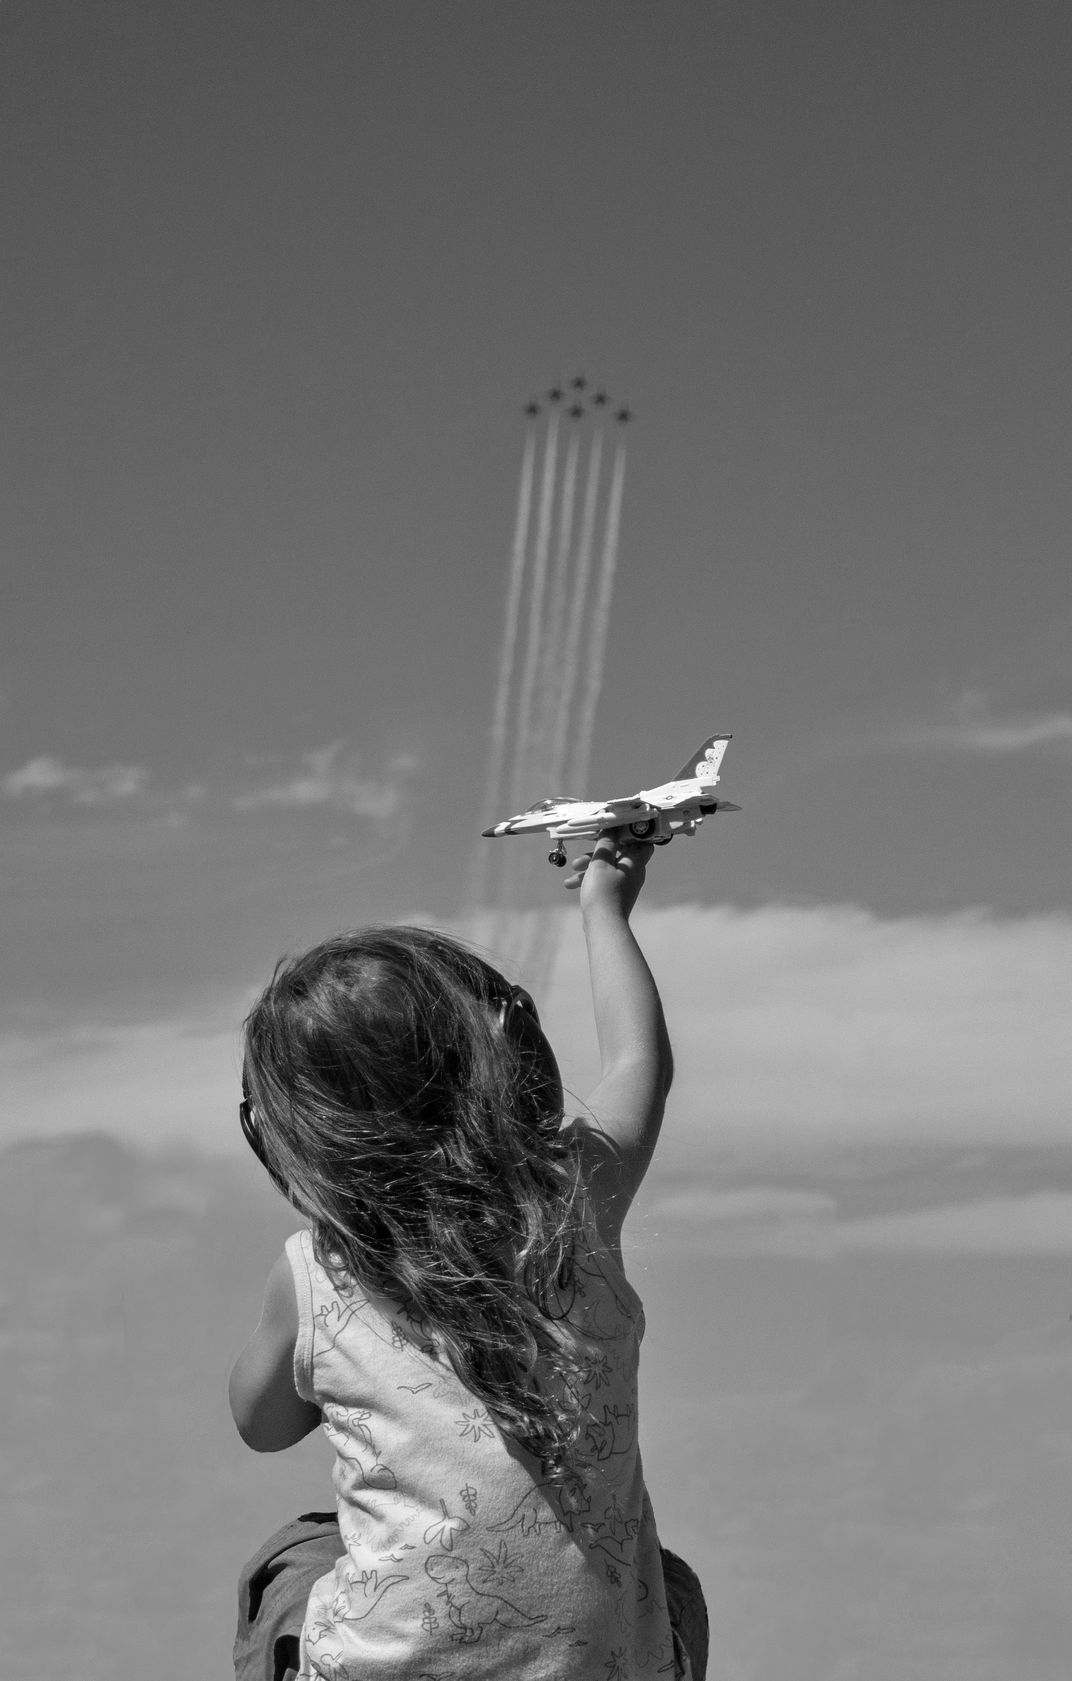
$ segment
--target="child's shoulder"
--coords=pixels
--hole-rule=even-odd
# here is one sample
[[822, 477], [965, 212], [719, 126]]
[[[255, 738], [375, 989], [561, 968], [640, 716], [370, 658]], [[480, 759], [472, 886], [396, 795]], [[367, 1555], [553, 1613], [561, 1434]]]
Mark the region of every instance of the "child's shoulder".
[[633, 1190], [623, 1172], [622, 1151], [592, 1116], [574, 1115], [563, 1126], [563, 1132], [575, 1146], [585, 1189], [585, 1199], [602, 1241], [618, 1262], [622, 1261], [622, 1228], [633, 1197]]
[[576, 1116], [566, 1119], [562, 1131], [576, 1147], [583, 1181], [587, 1209], [603, 1246], [621, 1267], [621, 1232], [632, 1196], [623, 1195], [620, 1155], [615, 1144], [590, 1117]]

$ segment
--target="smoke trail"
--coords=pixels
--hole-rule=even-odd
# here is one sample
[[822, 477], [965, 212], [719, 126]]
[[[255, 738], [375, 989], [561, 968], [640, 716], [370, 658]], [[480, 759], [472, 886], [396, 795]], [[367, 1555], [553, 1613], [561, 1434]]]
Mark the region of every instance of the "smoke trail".
[[533, 699], [540, 659], [543, 610], [554, 497], [557, 456], [558, 413], [553, 408], [549, 417], [544, 449], [539, 510], [533, 565], [528, 630], [518, 706], [512, 799], [514, 806], [519, 805], [524, 797], [526, 776], [531, 772], [532, 721]]
[[571, 564], [571, 549], [580, 442], [575, 428], [571, 435], [562, 482], [558, 534], [546, 623], [541, 634], [541, 658], [538, 682], [538, 722], [533, 745], [534, 769], [550, 795], [559, 791], [553, 772], [552, 747], [556, 729], [556, 703], [563, 679], [563, 646]]
[[[495, 817], [505, 796], [502, 787], [509, 715], [531, 511], [535, 453], [535, 432], [530, 428], [524, 446], [511, 557], [510, 574], [500, 652], [500, 660], [491, 734], [491, 751], [485, 787], [485, 809], [490, 817]], [[484, 901], [489, 853], [478, 848], [473, 854], [468, 901], [474, 907]]]
[[[624, 443], [619, 441], [611, 478], [597, 591], [584, 651], [581, 655], [585, 630], [585, 613], [597, 521], [599, 480], [602, 462], [602, 430], [597, 428], [590, 451], [580, 539], [575, 566], [564, 683], [559, 693], [552, 750], [552, 781], [555, 790], [561, 789], [574, 693], [579, 675], [579, 655], [585, 659], [587, 680], [580, 724], [574, 746], [574, 789], [583, 798], [593, 792], [586, 786], [597, 703], [602, 685], [611, 602], [616, 567], [624, 477]], [[550, 989], [569, 924], [562, 912], [530, 919], [524, 946], [525, 973], [531, 977], [531, 985], [542, 996]], [[591, 841], [576, 842], [579, 852], [589, 849]]]
[[582, 704], [580, 725], [575, 740], [572, 774], [579, 789], [583, 789], [588, 775], [596, 707], [602, 685], [611, 602], [616, 568], [625, 467], [625, 440], [619, 440], [615, 452], [608, 503], [600, 572], [592, 621], [591, 641], [587, 657], [587, 681]]
[[[553, 392], [542, 444], [531, 430], [524, 451], [491, 735], [486, 797], [491, 818], [518, 810], [539, 795], [561, 793], [572, 741], [571, 792], [586, 796], [596, 710], [604, 676], [624, 488], [625, 448], [619, 437], [606, 494], [604, 490], [604, 433], [598, 424], [591, 435], [581, 494], [581, 428], [572, 429], [565, 456], [559, 449], [561, 393]], [[473, 932], [497, 960], [539, 995], [551, 985], [562, 939], [573, 921], [560, 896], [548, 895], [543, 836], [496, 844], [493, 857], [479, 847], [472, 874]]]
[[579, 660], [594, 541], [598, 492], [602, 458], [603, 434], [601, 426], [594, 432], [590, 448], [579, 543], [568, 614], [568, 624], [562, 666], [563, 675], [557, 698], [557, 708], [550, 755], [550, 784], [556, 791], [563, 789], [570, 719], [579, 671]]

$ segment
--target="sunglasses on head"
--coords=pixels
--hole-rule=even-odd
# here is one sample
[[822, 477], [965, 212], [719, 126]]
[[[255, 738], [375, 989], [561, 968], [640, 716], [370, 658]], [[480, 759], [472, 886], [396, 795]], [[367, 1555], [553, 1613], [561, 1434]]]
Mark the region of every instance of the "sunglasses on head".
[[267, 1157], [257, 1124], [256, 1112], [243, 1077], [243, 1095], [239, 1105], [239, 1115], [242, 1132], [247, 1142], [262, 1165], [268, 1172], [274, 1183], [285, 1192], [285, 1186]]
[[529, 1017], [539, 1026], [539, 1017], [537, 1007], [530, 994], [523, 988], [512, 985], [507, 995], [499, 1000], [498, 1020], [500, 1028], [507, 1030], [517, 1019], [518, 1015]]

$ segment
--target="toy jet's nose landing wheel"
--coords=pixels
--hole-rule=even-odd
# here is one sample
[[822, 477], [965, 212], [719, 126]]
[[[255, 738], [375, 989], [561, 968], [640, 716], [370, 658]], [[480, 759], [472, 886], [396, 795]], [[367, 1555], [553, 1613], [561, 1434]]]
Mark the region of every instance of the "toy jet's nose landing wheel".
[[629, 823], [629, 833], [634, 837], [641, 840], [650, 837], [656, 827], [655, 818]]
[[565, 851], [559, 846], [548, 854], [548, 862], [559, 868], [565, 867], [567, 860]]

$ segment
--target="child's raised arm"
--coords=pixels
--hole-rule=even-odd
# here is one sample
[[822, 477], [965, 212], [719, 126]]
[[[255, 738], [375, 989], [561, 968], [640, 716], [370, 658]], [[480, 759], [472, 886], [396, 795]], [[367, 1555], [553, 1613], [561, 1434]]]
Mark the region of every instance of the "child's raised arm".
[[611, 835], [599, 837], [591, 855], [576, 861], [566, 886], [579, 888], [602, 1073], [589, 1102], [592, 1141], [590, 1183], [598, 1205], [601, 1229], [608, 1244], [617, 1244], [624, 1218], [653, 1156], [673, 1072], [672, 1053], [657, 987], [628, 921], [641, 888], [652, 849], [650, 844], [618, 845]]

